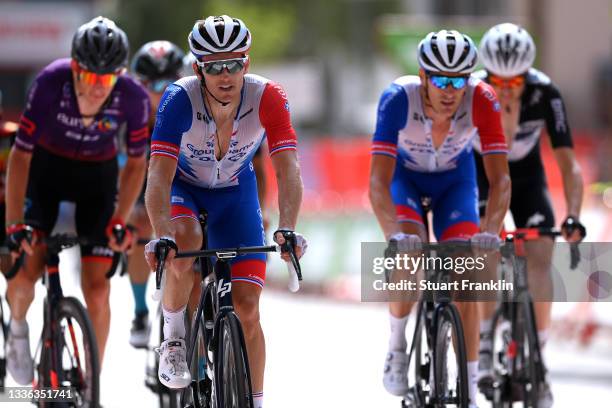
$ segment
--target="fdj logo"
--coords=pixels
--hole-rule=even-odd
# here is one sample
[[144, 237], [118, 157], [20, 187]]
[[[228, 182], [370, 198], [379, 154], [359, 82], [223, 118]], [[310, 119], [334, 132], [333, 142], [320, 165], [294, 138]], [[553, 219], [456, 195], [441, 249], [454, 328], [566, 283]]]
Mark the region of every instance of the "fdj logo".
[[227, 293], [231, 292], [231, 280], [230, 282], [226, 282], [225, 283], [223, 279], [221, 279], [218, 284], [217, 292], [220, 298], [224, 297]]

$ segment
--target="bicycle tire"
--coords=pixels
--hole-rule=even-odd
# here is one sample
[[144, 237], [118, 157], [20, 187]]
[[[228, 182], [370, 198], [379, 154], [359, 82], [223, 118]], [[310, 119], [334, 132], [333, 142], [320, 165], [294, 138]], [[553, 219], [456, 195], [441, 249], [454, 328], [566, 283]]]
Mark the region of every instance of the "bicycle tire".
[[417, 406], [425, 406], [426, 398], [429, 392], [425, 389], [430, 383], [430, 375], [432, 367], [430, 359], [429, 350], [427, 339], [427, 334], [425, 326], [426, 316], [426, 309], [424, 304], [419, 306], [420, 318], [417, 317], [418, 324], [415, 327], [416, 337], [415, 335], [414, 356], [414, 369], [415, 383], [413, 393], [414, 400]]
[[484, 394], [492, 403], [493, 408], [511, 408], [513, 403], [512, 381], [509, 374], [508, 361], [508, 352], [512, 338], [511, 325], [507, 317], [505, 307], [512, 307], [513, 303], [508, 305], [500, 305], [496, 310], [493, 316], [490, 335], [491, 340], [492, 368], [492, 378], [485, 385], [482, 380], [478, 383], [480, 392]]
[[[462, 408], [469, 408], [469, 403], [467, 365], [464, 334], [461, 321], [457, 310], [455, 306], [451, 304], [447, 304], [438, 310], [437, 316], [434, 320], [436, 321], [436, 334], [434, 344], [434, 407], [439, 407], [456, 406]], [[455, 389], [449, 389], [449, 381], [448, 374], [449, 362], [452, 368], [452, 363], [448, 358], [448, 354], [452, 341], [455, 358], [456, 379], [450, 381], [455, 383]]]
[[221, 317], [218, 326], [218, 343], [215, 352], [215, 370], [214, 381], [218, 408], [253, 408], [251, 385], [247, 353], [240, 321], [235, 313], [229, 312]]
[[[56, 341], [52, 347], [42, 347], [40, 361], [38, 365], [38, 384], [44, 387], [51, 387], [51, 381], [48, 377], [54, 361], [60, 366], [55, 371], [60, 386], [73, 388], [74, 401], [68, 403], [44, 402], [39, 402], [39, 407], [66, 407], [75, 408], [79, 407], [98, 408], [100, 404], [100, 394], [99, 375], [100, 369], [96, 337], [87, 313], [80, 301], [72, 297], [64, 297], [57, 302], [55, 313], [55, 325]], [[77, 344], [78, 340], [74, 330], [75, 325], [80, 328], [81, 344]], [[67, 326], [63, 328], [62, 323], [65, 319]]]
[[523, 403], [525, 408], [537, 408], [541, 381], [540, 366], [539, 347], [535, 322], [531, 301], [529, 295], [523, 301], [519, 302], [516, 306], [518, 333], [516, 334], [517, 348], [517, 356], [516, 365], [520, 368], [515, 371], [514, 381], [520, 385]]

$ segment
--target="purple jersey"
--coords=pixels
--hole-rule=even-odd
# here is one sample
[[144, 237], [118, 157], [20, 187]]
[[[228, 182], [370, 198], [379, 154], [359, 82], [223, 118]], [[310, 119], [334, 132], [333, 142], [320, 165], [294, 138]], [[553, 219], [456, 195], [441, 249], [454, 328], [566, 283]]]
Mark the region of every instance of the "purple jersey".
[[82, 161], [103, 161], [111, 159], [116, 156], [119, 144], [118, 136], [121, 129], [125, 126], [127, 150], [129, 156], [140, 156], [145, 154], [149, 137], [148, 122], [150, 105], [146, 90], [128, 75], [120, 75], [109, 97], [89, 126], [84, 126], [77, 102], [69, 59], [60, 59], [53, 62], [41, 71], [30, 88], [26, 108], [22, 115], [15, 145], [19, 149], [31, 153], [37, 145], [54, 154], [71, 159]]

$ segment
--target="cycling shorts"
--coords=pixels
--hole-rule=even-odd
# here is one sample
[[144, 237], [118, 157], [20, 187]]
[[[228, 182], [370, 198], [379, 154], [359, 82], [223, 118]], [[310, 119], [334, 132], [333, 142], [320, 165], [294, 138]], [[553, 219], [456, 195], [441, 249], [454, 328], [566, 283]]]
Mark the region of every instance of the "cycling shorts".
[[73, 160], [53, 154], [37, 146], [32, 155], [25, 205], [25, 222], [46, 235], [50, 234], [58, 218], [59, 206], [61, 201], [75, 202], [75, 223], [78, 236], [101, 244], [99, 245], [85, 245], [81, 247], [83, 261], [109, 261], [113, 254], [107, 245], [108, 241], [105, 230], [114, 212], [118, 180], [118, 168], [116, 159], [96, 162]]
[[425, 226], [422, 200], [430, 199], [430, 207], [433, 213], [433, 229], [435, 237], [439, 242], [453, 240], [468, 240], [471, 236], [479, 231], [478, 199], [475, 172], [473, 160], [470, 155], [464, 158], [454, 169], [441, 172], [423, 173], [410, 170], [398, 165], [395, 171], [391, 186], [392, 199], [396, 207], [397, 218], [399, 223], [410, 222]]
[[[265, 245], [265, 235], [261, 210], [259, 204], [255, 177], [253, 172], [251, 177], [241, 177], [240, 185], [225, 188], [209, 189], [198, 187], [176, 177], [173, 182], [171, 192], [171, 216], [172, 220], [186, 217], [198, 220], [198, 214], [202, 211], [207, 211], [208, 248], [227, 248], [243, 246], [258, 246]], [[266, 255], [262, 253], [240, 255], [230, 261], [232, 272], [232, 281], [240, 281], [252, 283], [262, 287], [265, 281], [266, 263]]]

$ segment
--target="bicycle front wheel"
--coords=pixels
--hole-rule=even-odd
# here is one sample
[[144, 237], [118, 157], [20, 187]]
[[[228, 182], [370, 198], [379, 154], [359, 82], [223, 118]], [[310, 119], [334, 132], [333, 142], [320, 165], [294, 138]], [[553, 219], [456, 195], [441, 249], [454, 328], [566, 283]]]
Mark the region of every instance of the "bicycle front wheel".
[[460, 318], [454, 305], [449, 304], [438, 311], [434, 349], [434, 394], [433, 407], [453, 407], [468, 408], [469, 404], [467, 367], [464, 334]]
[[218, 327], [218, 344], [214, 361], [215, 369], [215, 387], [217, 404], [219, 408], [252, 408], [253, 404], [248, 358], [242, 330], [239, 319], [234, 313], [230, 312], [221, 317]]
[[99, 361], [97, 343], [92, 326], [85, 308], [77, 299], [70, 297], [59, 299], [56, 311], [56, 329], [57, 370], [61, 387], [71, 387], [74, 392], [74, 401], [68, 406], [79, 407], [98, 408], [100, 391], [99, 382]]
[[516, 344], [516, 359], [512, 379], [520, 386], [524, 407], [537, 408], [542, 375], [540, 351], [537, 336], [536, 327], [534, 319], [533, 306], [530, 299], [517, 303], [516, 314], [516, 324], [514, 330], [514, 336]]

